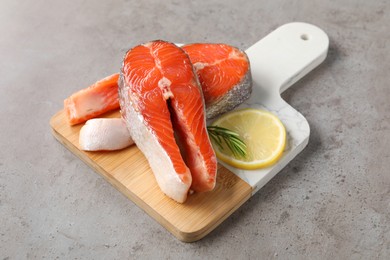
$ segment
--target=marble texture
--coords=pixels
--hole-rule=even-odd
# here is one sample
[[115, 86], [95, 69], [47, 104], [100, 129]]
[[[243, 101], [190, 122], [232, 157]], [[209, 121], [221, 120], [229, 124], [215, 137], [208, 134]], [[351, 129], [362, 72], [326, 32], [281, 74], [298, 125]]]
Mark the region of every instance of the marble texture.
[[273, 165], [266, 168], [254, 170], [244, 170], [235, 168], [223, 163], [230, 170], [253, 187], [252, 195], [258, 191], [294, 158], [301, 152], [308, 143], [310, 132], [310, 128], [306, 119], [297, 111], [282, 99], [281, 94], [297, 81], [314, 69], [325, 60], [328, 51], [329, 43], [329, 39], [325, 32], [312, 24], [295, 22], [282, 25], [246, 50], [248, 56], [251, 64], [251, 68], [253, 84], [252, 96], [236, 109], [251, 107], [250, 108], [263, 109], [277, 115], [285, 127], [286, 131], [286, 145], [282, 157]]
[[[104, 1], [81, 0], [69, 1], [35, 1], [1, 0], [0, 5], [0, 115], [3, 120], [0, 129], [0, 259], [183, 259], [387, 259], [390, 254], [390, 101], [389, 75], [390, 67], [390, 3], [385, 0], [295, 1], [232, 1], [176, 1], [126, 1], [122, 0]], [[328, 56], [324, 63], [282, 94], [282, 98], [306, 118], [310, 126], [310, 139], [306, 148], [243, 206], [203, 240], [189, 244], [180, 242], [67, 150], [52, 137], [48, 123], [51, 116], [61, 108], [63, 99], [79, 89], [118, 70], [124, 52], [134, 44], [160, 38], [176, 42], [224, 42], [246, 49], [279, 26], [293, 21], [301, 21], [315, 24], [328, 34], [330, 41]]]

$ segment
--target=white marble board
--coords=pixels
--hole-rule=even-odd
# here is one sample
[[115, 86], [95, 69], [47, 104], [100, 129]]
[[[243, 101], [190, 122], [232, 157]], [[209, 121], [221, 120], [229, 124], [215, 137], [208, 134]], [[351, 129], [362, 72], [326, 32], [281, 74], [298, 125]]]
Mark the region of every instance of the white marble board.
[[249, 107], [265, 109], [277, 115], [283, 123], [286, 129], [287, 135], [287, 144], [282, 157], [276, 164], [267, 168], [256, 170], [241, 170], [230, 166], [222, 162], [223, 165], [246, 182], [253, 188], [252, 195], [254, 194], [269, 181], [295, 157], [301, 152], [308, 143], [310, 132], [309, 124], [303, 116], [281, 98], [281, 93], [287, 89], [296, 82], [324, 61], [327, 55], [329, 40], [325, 32], [316, 26], [305, 23], [295, 22], [281, 26], [261, 40], [250, 47], [246, 52], [250, 60], [253, 83], [253, 91], [250, 99], [245, 102], [236, 109]]

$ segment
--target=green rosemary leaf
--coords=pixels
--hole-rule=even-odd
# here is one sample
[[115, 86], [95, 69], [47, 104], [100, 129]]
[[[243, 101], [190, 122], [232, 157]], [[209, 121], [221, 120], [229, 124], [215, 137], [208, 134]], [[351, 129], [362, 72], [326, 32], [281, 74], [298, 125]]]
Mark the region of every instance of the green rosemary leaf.
[[239, 136], [239, 134], [226, 128], [225, 128], [218, 126], [208, 126], [207, 129], [210, 137], [221, 150], [223, 150], [223, 142], [224, 142], [229, 150], [233, 153], [234, 157], [239, 158], [245, 158], [247, 155], [247, 148], [245, 143]]

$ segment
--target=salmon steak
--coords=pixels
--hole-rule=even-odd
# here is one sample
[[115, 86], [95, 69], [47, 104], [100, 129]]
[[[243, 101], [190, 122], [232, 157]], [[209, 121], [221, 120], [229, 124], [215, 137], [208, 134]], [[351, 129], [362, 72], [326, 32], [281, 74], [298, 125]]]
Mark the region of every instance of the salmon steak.
[[[182, 46], [193, 64], [202, 88], [206, 109], [206, 118], [210, 119], [231, 110], [250, 97], [252, 89], [252, 83], [249, 60], [244, 52], [232, 46], [226, 44], [196, 43]], [[119, 77], [118, 72], [74, 94], [65, 100], [64, 105], [69, 124], [73, 125], [84, 122], [89, 119], [100, 115], [111, 110], [119, 108], [118, 91], [117, 81]]]
[[213, 118], [223, 113], [230, 111], [250, 97], [252, 90], [252, 81], [249, 60], [245, 52], [235, 47], [226, 44], [204, 43], [195, 43], [182, 46], [182, 48], [188, 55], [195, 69], [203, 91], [208, 119]]
[[117, 73], [112, 75], [98, 81], [87, 88], [81, 90], [71, 95], [71, 96], [64, 100], [64, 110], [66, 114], [68, 121], [69, 125], [75, 125], [84, 122], [89, 119], [94, 118], [104, 113], [119, 108], [118, 95], [118, 84], [119, 74]]
[[171, 43], [163, 41], [154, 41], [133, 47], [125, 54], [119, 78], [119, 100], [121, 112], [131, 136], [138, 147], [147, 159], [161, 190], [169, 197], [182, 204], [186, 200], [189, 189], [198, 192], [204, 192], [212, 190], [215, 186], [217, 167], [217, 161], [207, 133], [206, 124], [205, 108], [203, 94], [189, 57], [182, 49]]

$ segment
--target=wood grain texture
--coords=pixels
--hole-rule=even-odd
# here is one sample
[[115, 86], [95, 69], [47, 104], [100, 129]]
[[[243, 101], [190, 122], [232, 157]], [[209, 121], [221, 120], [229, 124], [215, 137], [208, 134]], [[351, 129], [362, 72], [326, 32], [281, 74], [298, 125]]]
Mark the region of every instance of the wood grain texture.
[[[195, 193], [189, 196], [184, 204], [177, 203], [166, 196], [161, 192], [145, 157], [135, 145], [119, 151], [105, 152], [90, 152], [80, 151], [78, 142], [79, 131], [83, 124], [72, 126], [67, 125], [64, 111], [60, 111], [50, 119], [53, 134], [57, 140], [101, 175], [110, 183], [179, 239], [186, 242], [196, 241], [207, 235], [246, 201], [250, 198], [252, 190], [251, 186], [219, 164], [218, 167], [217, 184], [213, 191], [205, 193]], [[119, 111], [104, 114], [104, 117], [120, 117]]]

